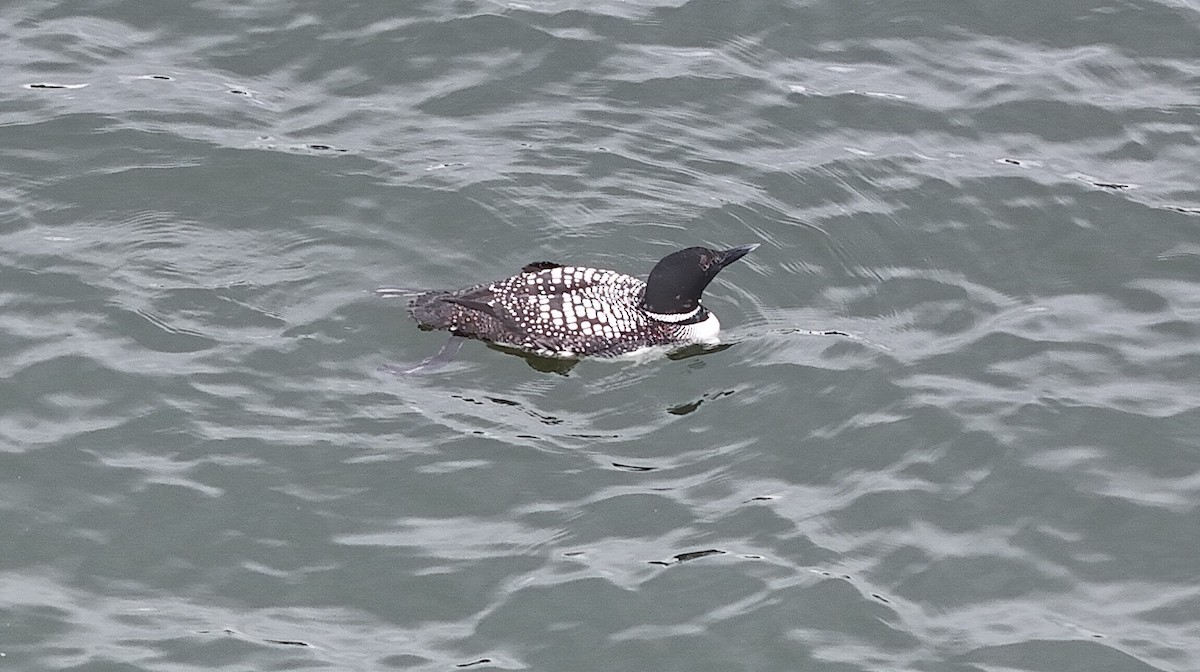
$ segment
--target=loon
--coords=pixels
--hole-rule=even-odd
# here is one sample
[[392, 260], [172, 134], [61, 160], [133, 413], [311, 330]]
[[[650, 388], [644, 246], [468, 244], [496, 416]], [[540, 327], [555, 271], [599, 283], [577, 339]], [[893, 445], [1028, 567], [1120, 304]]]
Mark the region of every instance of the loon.
[[725, 250], [691, 247], [667, 255], [654, 266], [646, 281], [611, 270], [538, 261], [524, 266], [519, 274], [497, 281], [456, 290], [421, 292], [410, 301], [409, 312], [422, 329], [447, 329], [452, 335], [473, 338], [545, 357], [564, 358], [620, 356], [654, 346], [680, 346], [697, 343], [717, 344], [720, 324], [716, 316], [699, 303], [704, 290], [722, 269], [760, 246], [754, 243]]

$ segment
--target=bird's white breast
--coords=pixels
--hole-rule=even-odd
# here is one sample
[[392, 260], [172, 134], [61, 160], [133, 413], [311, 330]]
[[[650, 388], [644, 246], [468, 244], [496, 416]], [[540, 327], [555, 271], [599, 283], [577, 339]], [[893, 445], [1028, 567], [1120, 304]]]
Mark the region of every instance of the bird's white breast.
[[720, 322], [714, 313], [710, 313], [704, 321], [691, 325], [686, 325], [685, 339], [698, 343], [713, 344], [719, 343]]

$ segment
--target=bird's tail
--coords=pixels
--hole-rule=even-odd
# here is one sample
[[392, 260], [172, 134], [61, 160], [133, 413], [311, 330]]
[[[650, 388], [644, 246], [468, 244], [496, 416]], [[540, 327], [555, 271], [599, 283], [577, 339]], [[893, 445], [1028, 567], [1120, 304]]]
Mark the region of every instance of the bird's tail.
[[460, 315], [465, 308], [446, 300], [453, 297], [453, 293], [448, 290], [425, 290], [415, 294], [410, 294], [411, 298], [408, 308], [410, 314], [419, 326], [428, 329], [447, 329], [456, 322], [456, 317]]

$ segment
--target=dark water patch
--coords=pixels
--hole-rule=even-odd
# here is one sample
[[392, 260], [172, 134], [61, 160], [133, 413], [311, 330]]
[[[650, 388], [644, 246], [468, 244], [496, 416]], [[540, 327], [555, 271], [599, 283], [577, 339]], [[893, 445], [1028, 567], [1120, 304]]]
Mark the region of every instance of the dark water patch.
[[264, 639], [263, 641], [269, 643], [290, 646], [307, 647], [312, 646], [305, 642], [297, 640]]
[[680, 416], [689, 414], [699, 409], [700, 405], [706, 401], [714, 400], [734, 394], [734, 390], [724, 390], [717, 392], [709, 393], [702, 398], [695, 401], [670, 407], [667, 410], [668, 414]]
[[326, 152], [345, 153], [349, 151], [347, 149], [335, 147], [330, 145], [315, 143], [305, 144], [304, 147], [311, 150], [321, 152]]
[[620, 470], [643, 473], [657, 470], [660, 467], [642, 466], [625, 464], [614, 462], [613, 461], [612, 466]]
[[673, 565], [715, 555], [723, 555], [728, 552], [716, 549], [707, 549], [705, 550], [695, 551], [678, 554], [665, 561], [649, 561], [648, 564], [667, 566]]
[[703, 400], [698, 400], [694, 402], [679, 405], [669, 408], [667, 412], [673, 415], [686, 415], [693, 412], [698, 409]]
[[[297, 647], [309, 647], [313, 645], [299, 640], [292, 640], [265, 638], [262, 638], [257, 640], [265, 643]], [[223, 634], [232, 637], [236, 637], [249, 640], [256, 639], [228, 628], [220, 630], [201, 630], [196, 632], [199, 634]]]
[[[526, 407], [522, 402], [512, 400], [499, 397], [485, 397], [486, 401], [496, 405], [520, 409], [525, 414], [543, 424], [554, 426], [564, 424], [562, 419], [549, 414], [544, 414]], [[474, 405], [484, 405], [484, 401], [477, 400], [471, 397], [456, 395], [451, 395], [452, 397]]]
[[38, 89], [48, 90], [61, 89], [80, 89], [89, 85], [87, 84], [66, 84], [46, 82], [38, 82], [36, 83], [30, 83], [25, 85], [25, 88], [37, 90]]

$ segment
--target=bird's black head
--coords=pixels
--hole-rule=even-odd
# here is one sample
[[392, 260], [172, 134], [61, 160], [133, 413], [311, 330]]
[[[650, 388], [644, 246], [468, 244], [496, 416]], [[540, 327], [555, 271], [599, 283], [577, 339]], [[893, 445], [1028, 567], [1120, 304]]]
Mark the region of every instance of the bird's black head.
[[760, 244], [754, 243], [721, 251], [700, 247], [691, 247], [673, 253], [660, 260], [650, 272], [641, 307], [650, 312], [662, 315], [678, 315], [691, 313], [696, 310], [703, 292], [721, 269], [757, 248]]

